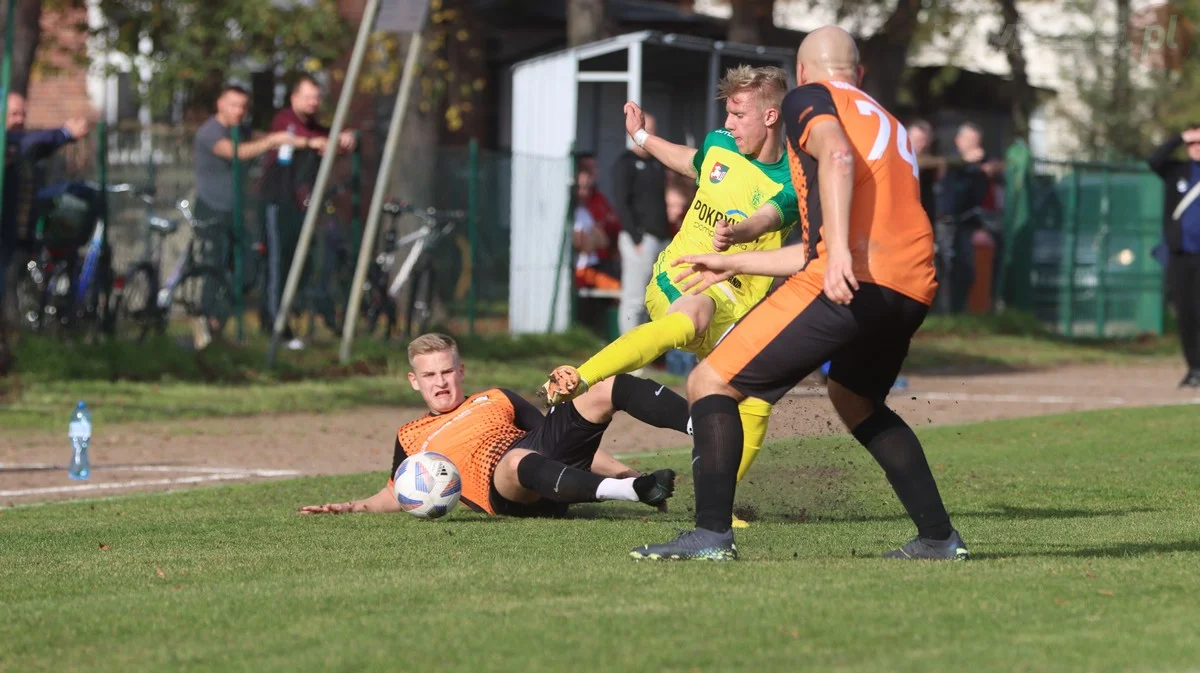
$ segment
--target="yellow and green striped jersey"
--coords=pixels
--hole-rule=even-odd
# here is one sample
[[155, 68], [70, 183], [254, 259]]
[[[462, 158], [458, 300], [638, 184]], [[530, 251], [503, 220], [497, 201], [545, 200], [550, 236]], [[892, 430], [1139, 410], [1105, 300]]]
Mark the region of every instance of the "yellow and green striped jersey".
[[[696, 152], [693, 162], [698, 174], [697, 180], [698, 190], [679, 230], [656, 264], [655, 275], [670, 270], [669, 264], [683, 255], [711, 253], [716, 220], [723, 218], [735, 224], [747, 218], [766, 204], [772, 204], [779, 212], [783, 226], [749, 243], [734, 245], [730, 252], [750, 250], [767, 250], [779, 248], [798, 218], [798, 201], [793, 188], [786, 150], [777, 163], [763, 164], [740, 153], [732, 136], [726, 129], [717, 129], [707, 135], [700, 150]], [[728, 281], [736, 302], [754, 304], [766, 294], [773, 279], [763, 277], [741, 276]]]

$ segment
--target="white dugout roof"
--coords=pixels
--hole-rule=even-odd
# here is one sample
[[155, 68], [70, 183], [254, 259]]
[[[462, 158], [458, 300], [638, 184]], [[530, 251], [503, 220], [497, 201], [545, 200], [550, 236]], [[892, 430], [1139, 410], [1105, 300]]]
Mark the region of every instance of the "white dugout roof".
[[573, 151], [590, 151], [596, 155], [600, 173], [597, 187], [611, 196], [609, 169], [621, 152], [632, 144], [624, 130], [623, 104], [632, 99], [657, 118], [658, 134], [675, 142], [697, 145], [707, 132], [724, 124], [723, 104], [715, 100], [716, 85], [726, 69], [740, 64], [777, 65], [789, 71], [794, 82], [794, 50], [728, 43], [690, 36], [641, 31], [522, 61], [513, 68], [511, 98], [512, 181], [511, 186], [511, 244], [509, 321], [511, 333], [562, 331], [568, 327], [572, 297], [569, 198], [572, 181], [570, 156]]

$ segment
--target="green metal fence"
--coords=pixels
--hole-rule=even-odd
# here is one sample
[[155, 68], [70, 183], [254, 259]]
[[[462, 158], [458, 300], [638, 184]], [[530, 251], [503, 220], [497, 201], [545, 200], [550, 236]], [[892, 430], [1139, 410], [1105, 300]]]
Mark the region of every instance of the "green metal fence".
[[[474, 143], [464, 147], [409, 147], [398, 161], [389, 195], [423, 207], [466, 211], [468, 219], [432, 251], [440, 309], [435, 318], [444, 325], [467, 331], [505, 329], [508, 317], [512, 159], [511, 154], [482, 150]], [[159, 215], [178, 216], [174, 206], [182, 199], [194, 199], [193, 127], [126, 127], [107, 130], [107, 182], [155, 186], [155, 210]], [[373, 186], [376, 157], [369, 146], [364, 153], [338, 161], [332, 184], [353, 181], [358, 172], [357, 189], [352, 188], [333, 199], [334, 211], [323, 214], [314, 237], [306, 278], [312, 280], [313, 271], [340, 253], [328, 249], [322, 231], [330, 217], [344, 230], [345, 248], [338, 263], [347, 269], [336, 289], [346, 295]], [[109, 229], [115, 267], [119, 273], [142, 255], [150, 238], [145, 226], [146, 206], [130, 195], [113, 195], [109, 200]], [[263, 261], [251, 248], [263, 238], [264, 204], [259, 194], [262, 161], [243, 162], [243, 255], [248, 286], [263, 275]], [[96, 133], [66, 148], [44, 164], [45, 183], [74, 179], [97, 180], [100, 174], [100, 145]], [[189, 231], [183, 226], [162, 245], [162, 268], [165, 275], [185, 248]], [[310, 312], [323, 300], [308, 282], [298, 293], [296, 309]], [[401, 236], [421, 225], [415, 217], [404, 217], [393, 223], [385, 218], [381, 227], [394, 226]], [[245, 299], [246, 312], [255, 314], [259, 301], [260, 282]], [[398, 298], [401, 321], [409, 288], [404, 287]], [[333, 298], [339, 315], [344, 314], [345, 295]], [[398, 270], [408, 248], [400, 250], [393, 271]]]
[[1151, 253], [1160, 240], [1163, 196], [1162, 181], [1142, 164], [1049, 161], [1032, 157], [1020, 142], [1008, 151], [1006, 168], [1007, 184], [1004, 243], [997, 290], [1006, 307], [1029, 311], [1050, 328], [1068, 337], [1118, 337], [1149, 333], [1162, 334], [1164, 325], [1163, 269]]

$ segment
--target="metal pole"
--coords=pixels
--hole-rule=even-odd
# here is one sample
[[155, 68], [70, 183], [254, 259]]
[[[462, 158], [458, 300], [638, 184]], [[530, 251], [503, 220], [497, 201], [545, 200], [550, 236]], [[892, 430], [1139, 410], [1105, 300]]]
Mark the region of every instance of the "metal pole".
[[[574, 201], [577, 188], [577, 170], [574, 145], [572, 145], [570, 156], [570, 174], [568, 180], [569, 188], [568, 205], [566, 209], [563, 232], [564, 236], [559, 248], [559, 254], [556, 265], [554, 283], [546, 333], [553, 333], [556, 315], [557, 306], [564, 268], [572, 242], [574, 212], [571, 205]], [[569, 286], [568, 295], [568, 312], [569, 322], [574, 320], [574, 298], [573, 294], [574, 282], [573, 274], [569, 274], [568, 282]]]
[[[0, 118], [5, 122], [0, 129], [0, 148], [4, 148], [5, 156], [4, 160], [0, 162], [0, 185], [4, 184], [7, 161], [7, 145], [8, 141], [7, 126], [8, 98], [11, 86], [11, 73], [14, 33], [15, 0], [7, 0], [5, 14], [5, 36], [3, 62], [0, 68]], [[0, 189], [0, 209], [3, 209], [3, 189]], [[0, 269], [0, 274], [7, 271]]]
[[707, 88], [705, 94], [707, 102], [704, 129], [705, 133], [718, 127], [718, 101], [714, 100], [719, 80], [720, 61], [721, 53], [715, 44], [713, 49], [710, 53], [708, 68]]
[[1063, 333], [1069, 338], [1074, 335], [1074, 326], [1075, 276], [1077, 257], [1077, 238], [1080, 216], [1081, 186], [1080, 171], [1076, 167], [1072, 172], [1071, 180], [1070, 213], [1069, 222], [1065, 223], [1067, 230], [1064, 240], [1065, 247], [1063, 261], [1065, 268], [1063, 275]]
[[323, 208], [326, 188], [337, 152], [337, 139], [343, 129], [366, 50], [369, 36], [379, 9], [380, 0], [368, 0], [362, 19], [329, 135], [329, 143], [323, 156], [291, 266], [277, 314], [267, 355], [267, 367], [273, 366], [281, 335], [285, 327], [307, 255], [316, 220]]
[[102, 221], [106, 223], [102, 231], [101, 250], [107, 250], [110, 228], [107, 224], [109, 220], [108, 195], [107, 191], [108, 179], [108, 124], [106, 116], [102, 116], [97, 125], [97, 145], [98, 181], [101, 187], [99, 197], [101, 201], [101, 213]]
[[1108, 244], [1110, 228], [1112, 223], [1111, 212], [1112, 203], [1111, 184], [1111, 170], [1106, 166], [1102, 173], [1103, 177], [1100, 219], [1100, 226], [1095, 244], [1097, 253], [1096, 262], [1096, 321], [1097, 337], [1101, 338], [1105, 336], [1107, 319], [1108, 297], [1107, 283], [1108, 279], [1107, 269], [1108, 265]]
[[468, 300], [468, 334], [474, 337], [477, 312], [477, 289], [478, 212], [478, 182], [479, 164], [478, 160], [479, 148], [477, 139], [473, 138], [469, 142], [468, 173], [468, 234], [469, 250], [468, 261], [471, 273]]
[[241, 129], [238, 123], [231, 129], [233, 150], [232, 166], [233, 186], [232, 220], [234, 275], [234, 307], [236, 319], [236, 338], [240, 344], [244, 338], [244, 268], [243, 251], [244, 237], [243, 206], [244, 189], [242, 177], [243, 165], [239, 155]]
[[413, 82], [416, 63], [419, 57], [422, 39], [420, 32], [414, 32], [411, 38], [395, 106], [386, 139], [356, 263], [355, 272], [347, 305], [339, 354], [340, 362], [344, 364], [348, 363], [351, 355], [351, 346], [358, 316], [361, 297], [382, 211], [382, 206], [390, 179], [395, 156]]
[[362, 154], [361, 146], [362, 134], [357, 129], [354, 133], [356, 141], [355, 149], [351, 158], [351, 175], [350, 179], [351, 191], [351, 224], [353, 249], [359, 249], [362, 231], [361, 202]]

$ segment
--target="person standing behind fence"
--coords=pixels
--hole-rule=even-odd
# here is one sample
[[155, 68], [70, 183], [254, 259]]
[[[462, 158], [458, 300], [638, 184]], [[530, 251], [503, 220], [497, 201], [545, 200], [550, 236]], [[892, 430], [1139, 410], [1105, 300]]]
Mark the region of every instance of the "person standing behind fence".
[[213, 221], [213, 235], [206, 237], [215, 247], [210, 262], [222, 266], [230, 264], [232, 256], [227, 253], [233, 241], [233, 213], [235, 202], [232, 129], [240, 126], [239, 160], [248, 161], [296, 140], [285, 131], [268, 134], [254, 133], [244, 123], [249, 101], [249, 93], [241, 86], [229, 85], [222, 90], [216, 101], [216, 112], [198, 128], [194, 140], [194, 161], [196, 202], [193, 212], [198, 221]]
[[[270, 128], [271, 132], [288, 132], [298, 137], [295, 146], [286, 145], [267, 155], [262, 181], [263, 197], [266, 201], [266, 220], [267, 272], [263, 311], [265, 319], [264, 329], [269, 330], [273, 324], [281, 302], [283, 290], [297, 246], [319, 162], [316, 157], [325, 151], [330, 131], [316, 119], [322, 100], [321, 88], [311, 76], [303, 75], [292, 85], [289, 95], [289, 106], [279, 111], [273, 119]], [[338, 150], [349, 151], [355, 150], [356, 140], [353, 130], [345, 130], [337, 137]], [[289, 327], [285, 333], [290, 349], [303, 348], [304, 344], [293, 336]]]
[[973, 236], [982, 224], [982, 206], [988, 193], [990, 182], [984, 168], [987, 158], [982, 143], [983, 137], [978, 127], [969, 122], [961, 125], [955, 137], [958, 160], [947, 162], [946, 173], [937, 191], [937, 215], [934, 226], [937, 270], [939, 286], [935, 307], [939, 313], [961, 313], [965, 310], [970, 291], [975, 279], [975, 266]]
[[[1188, 370], [1180, 384], [1180, 388], [1200, 388], [1200, 202], [1200, 124], [1193, 124], [1190, 128], [1169, 138], [1148, 157], [1148, 165], [1165, 181], [1163, 234], [1168, 253], [1166, 268], [1168, 291], [1176, 311], [1179, 334]], [[1188, 162], [1169, 158], [1181, 144], [1186, 144]]]
[[87, 135], [90, 125], [85, 118], [72, 118], [58, 129], [26, 130], [26, 99], [21, 93], [11, 92], [8, 96], [6, 127], [7, 131], [6, 166], [3, 188], [3, 210], [0, 214], [0, 377], [7, 372], [13, 361], [8, 342], [6, 283], [12, 258], [18, 248], [33, 239], [37, 215], [34, 211], [34, 195], [41, 185], [42, 177], [36, 162], [51, 155], [60, 148]]
[[618, 290], [620, 286], [619, 281], [600, 267], [601, 263], [600, 252], [607, 249], [609, 245], [608, 236], [596, 220], [588, 206], [595, 189], [593, 174], [581, 167], [577, 172], [574, 196], [572, 200], [574, 216], [573, 233], [573, 244], [576, 251], [575, 280], [576, 287], [588, 287], [604, 290]]
[[[614, 202], [623, 228], [617, 239], [621, 262], [621, 281], [622, 293], [619, 311], [620, 332], [624, 334], [646, 321], [644, 290], [650, 281], [655, 261], [671, 239], [666, 210], [666, 168], [642, 147], [635, 145], [633, 149], [625, 151], [616, 161], [614, 169]], [[657, 130], [653, 115], [645, 114], [645, 131], [653, 136]]]
[[597, 252], [599, 260], [598, 269], [615, 278], [620, 277], [620, 263], [617, 242], [621, 229], [621, 223], [613, 206], [597, 186], [598, 176], [595, 155], [589, 152], [576, 153], [577, 174], [582, 171], [590, 176], [592, 185], [591, 194], [584, 204], [599, 228], [608, 239], [608, 246]]
[[920, 201], [931, 222], [936, 221], [936, 197], [939, 179], [945, 174], [945, 162], [936, 156], [933, 144], [933, 129], [930, 123], [922, 119], [918, 119], [911, 122], [907, 127], [909, 140], [919, 168]]

